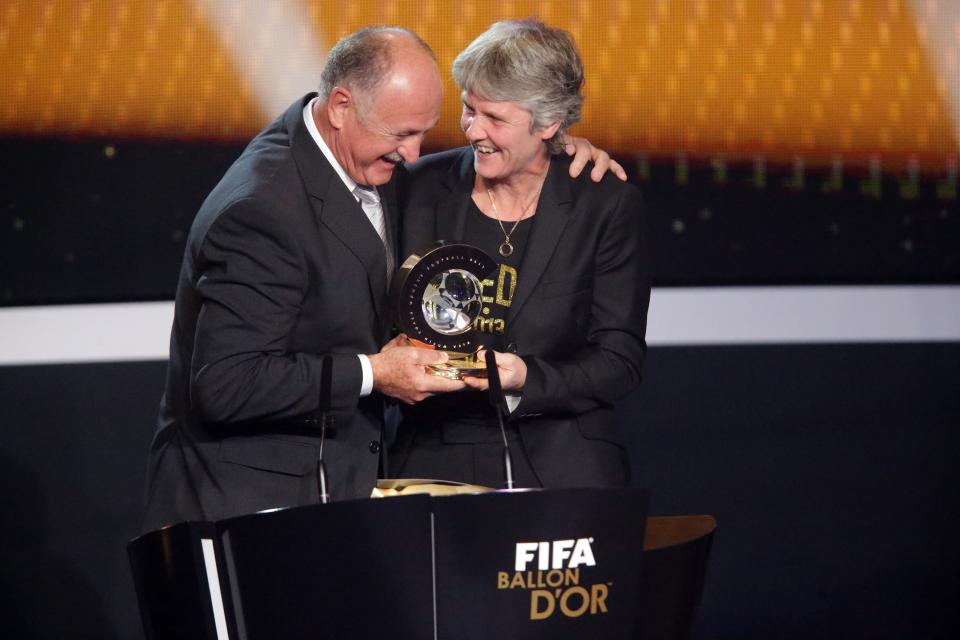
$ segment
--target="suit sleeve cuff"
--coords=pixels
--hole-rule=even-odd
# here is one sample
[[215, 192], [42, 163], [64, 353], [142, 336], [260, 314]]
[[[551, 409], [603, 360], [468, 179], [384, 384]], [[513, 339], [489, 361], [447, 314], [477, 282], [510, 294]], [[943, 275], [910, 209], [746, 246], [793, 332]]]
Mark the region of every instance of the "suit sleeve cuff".
[[519, 401], [510, 414], [510, 418], [538, 415], [544, 411], [550, 404], [545, 395], [545, 388], [546, 384], [545, 375], [535, 357], [529, 355], [521, 356], [527, 367], [527, 374], [522, 393], [517, 397]]
[[373, 374], [371, 365], [368, 357], [364, 354], [357, 354], [361, 367], [362, 379], [359, 397], [364, 397], [370, 395], [373, 390]]

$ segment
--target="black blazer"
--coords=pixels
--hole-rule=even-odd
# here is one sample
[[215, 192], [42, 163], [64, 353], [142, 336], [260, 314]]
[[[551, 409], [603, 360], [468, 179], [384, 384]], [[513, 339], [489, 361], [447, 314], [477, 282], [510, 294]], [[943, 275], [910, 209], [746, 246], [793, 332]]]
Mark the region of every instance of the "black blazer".
[[[650, 279], [642, 201], [638, 189], [608, 174], [600, 183], [591, 182], [587, 170], [577, 179], [568, 178], [569, 158], [555, 155], [545, 181], [520, 270], [519, 282], [507, 317], [505, 343], [514, 345], [529, 368], [520, 404], [508, 419], [519, 428], [529, 459], [543, 487], [614, 485], [626, 483], [628, 470], [621, 463], [610, 468], [610, 444], [619, 446], [618, 459], [625, 459], [622, 437], [616, 424], [613, 403], [639, 385], [646, 347], [645, 335]], [[403, 212], [402, 255], [407, 255], [437, 239], [458, 240], [463, 237], [474, 180], [472, 150], [465, 148], [426, 157], [413, 166], [399, 196]], [[462, 425], [443, 425], [443, 440], [452, 443], [498, 441], [498, 432]], [[407, 421], [402, 429], [417, 428]]]
[[[321, 153], [302, 120], [302, 108], [313, 96], [301, 98], [251, 142], [202, 205], [191, 229], [179, 279], [166, 385], [148, 465], [147, 508], [143, 530], [182, 520], [217, 519], [269, 508], [317, 502], [318, 415], [322, 357], [329, 354], [333, 361], [332, 399], [336, 424], [323, 449], [333, 496], [339, 498], [368, 496], [376, 480], [382, 424], [382, 400], [376, 396], [360, 399], [361, 369], [356, 353], [376, 353], [389, 334], [385, 257], [381, 241], [358, 204]], [[390, 236], [396, 238], [396, 205], [392, 185], [380, 188]]]

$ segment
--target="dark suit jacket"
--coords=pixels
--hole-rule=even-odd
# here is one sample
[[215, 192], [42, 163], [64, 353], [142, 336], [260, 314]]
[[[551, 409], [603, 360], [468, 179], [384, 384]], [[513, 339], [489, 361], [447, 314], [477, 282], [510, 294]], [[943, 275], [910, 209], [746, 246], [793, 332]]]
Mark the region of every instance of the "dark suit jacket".
[[[613, 403], [640, 383], [650, 285], [643, 207], [639, 189], [608, 174], [601, 183], [592, 183], [586, 170], [576, 181], [568, 178], [568, 158], [553, 157], [519, 271], [519, 281], [506, 321], [506, 343], [514, 345], [529, 367], [521, 402], [508, 420], [518, 428], [533, 469], [544, 487], [618, 485], [628, 480], [622, 438], [617, 428]], [[468, 147], [427, 157], [412, 167], [409, 181], [398, 196], [404, 213], [401, 255], [407, 255], [437, 239], [458, 240], [463, 237], [474, 178], [472, 151]], [[443, 424], [444, 443], [496, 442], [500, 433], [466, 424]], [[404, 431], [418, 427], [407, 420], [401, 427]], [[617, 446], [616, 456], [611, 456], [611, 445]]]
[[[376, 396], [360, 399], [361, 369], [356, 353], [376, 353], [388, 337], [389, 324], [384, 252], [381, 241], [359, 206], [322, 154], [303, 123], [302, 108], [312, 96], [304, 96], [252, 141], [204, 202], [192, 226], [179, 279], [166, 385], [148, 465], [147, 508], [143, 530], [182, 520], [213, 520], [268, 508], [317, 502], [318, 413], [323, 355], [333, 357], [332, 395], [335, 428], [326, 441], [323, 453], [334, 498], [368, 497], [376, 478], [382, 419], [382, 400]], [[390, 235], [396, 239], [396, 205], [391, 185], [380, 188]]]

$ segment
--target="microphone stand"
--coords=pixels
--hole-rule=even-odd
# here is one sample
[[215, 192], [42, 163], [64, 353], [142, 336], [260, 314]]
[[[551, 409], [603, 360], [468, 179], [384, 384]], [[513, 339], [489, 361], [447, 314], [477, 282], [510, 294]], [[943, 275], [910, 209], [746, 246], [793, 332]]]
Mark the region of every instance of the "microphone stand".
[[506, 403], [501, 384], [494, 351], [489, 349], [485, 353], [488, 384], [488, 398], [496, 416], [503, 441], [503, 459], [505, 483], [505, 488], [509, 490], [514, 489], [514, 482], [512, 464], [512, 460], [504, 423], [504, 416], [506, 412]]
[[327, 354], [323, 359], [321, 367], [320, 422], [321, 429], [319, 455], [317, 464], [318, 492], [321, 505], [330, 503], [326, 469], [323, 458], [324, 446], [328, 424], [332, 421], [328, 415], [331, 407], [332, 365], [332, 358]]

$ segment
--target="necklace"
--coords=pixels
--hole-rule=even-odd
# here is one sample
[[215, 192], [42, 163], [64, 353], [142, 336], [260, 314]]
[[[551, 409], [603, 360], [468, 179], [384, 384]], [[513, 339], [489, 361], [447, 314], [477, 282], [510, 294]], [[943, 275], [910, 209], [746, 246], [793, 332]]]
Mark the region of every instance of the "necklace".
[[517, 228], [520, 222], [527, 217], [533, 204], [537, 202], [543, 184], [542, 181], [534, 196], [521, 215], [514, 223], [508, 232], [500, 217], [491, 189], [487, 188], [486, 191], [497, 221], [504, 235], [504, 240], [499, 247], [499, 252], [501, 256], [508, 257], [513, 254], [514, 248], [510, 241], [511, 237]]

